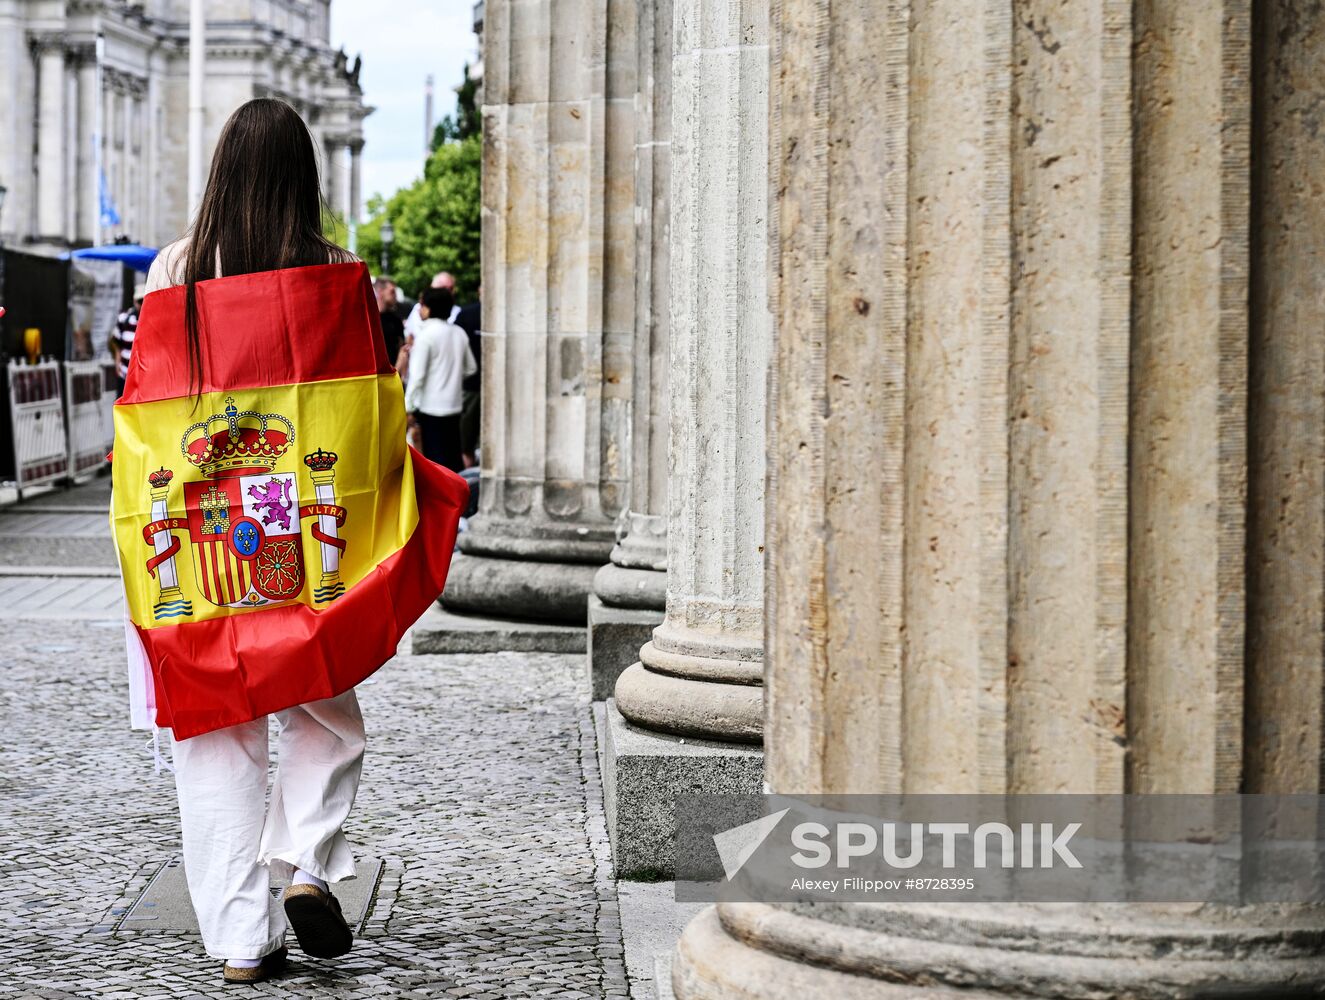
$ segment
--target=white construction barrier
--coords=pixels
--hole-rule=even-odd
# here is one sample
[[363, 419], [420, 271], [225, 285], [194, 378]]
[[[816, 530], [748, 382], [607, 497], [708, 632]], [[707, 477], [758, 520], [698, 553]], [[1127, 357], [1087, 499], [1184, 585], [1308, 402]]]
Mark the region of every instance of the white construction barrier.
[[69, 471], [69, 452], [61, 394], [60, 362], [50, 359], [31, 366], [18, 359], [12, 359], [8, 365], [9, 398], [14, 439], [15, 478], [20, 498], [24, 490], [54, 482], [66, 477]]
[[81, 482], [94, 477], [103, 464], [113, 438], [113, 430], [105, 403], [105, 376], [103, 363], [99, 361], [65, 362], [64, 367], [68, 438], [68, 477], [75, 482]]

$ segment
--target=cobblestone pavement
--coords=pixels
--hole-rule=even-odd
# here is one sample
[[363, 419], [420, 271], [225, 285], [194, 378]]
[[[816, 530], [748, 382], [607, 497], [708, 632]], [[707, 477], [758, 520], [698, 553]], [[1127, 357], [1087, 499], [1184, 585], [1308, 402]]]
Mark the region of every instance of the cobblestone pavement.
[[[346, 959], [324, 963], [308, 959], [292, 944], [290, 969], [282, 979], [246, 990], [271, 996], [516, 998], [627, 996], [616, 898], [610, 867], [582, 656], [502, 653], [464, 656], [399, 656], [359, 690], [370, 735], [362, 786], [347, 832], [361, 858], [382, 858], [387, 867], [363, 936]], [[160, 865], [180, 850], [171, 775], [154, 775], [145, 734], [127, 730], [120, 625], [115, 621], [7, 618], [0, 622], [0, 698], [4, 738], [0, 743], [0, 955], [5, 956], [0, 996], [194, 997], [234, 994], [192, 934], [118, 930], [118, 923]]]

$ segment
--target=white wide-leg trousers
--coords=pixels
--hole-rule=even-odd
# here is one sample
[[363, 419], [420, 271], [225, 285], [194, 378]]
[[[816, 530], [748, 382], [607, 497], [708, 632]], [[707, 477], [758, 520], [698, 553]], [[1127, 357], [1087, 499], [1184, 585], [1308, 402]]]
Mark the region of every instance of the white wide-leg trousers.
[[330, 883], [355, 876], [354, 858], [341, 829], [357, 793], [365, 744], [364, 721], [353, 689], [339, 696], [278, 712], [278, 765], [269, 808], [264, 808], [268, 769], [268, 719], [264, 718], [172, 743], [183, 838], [183, 852], [188, 884], [207, 954], [217, 959], [258, 959], [276, 950], [284, 941], [286, 926], [283, 907], [269, 892], [269, 866], [282, 876], [296, 868]]

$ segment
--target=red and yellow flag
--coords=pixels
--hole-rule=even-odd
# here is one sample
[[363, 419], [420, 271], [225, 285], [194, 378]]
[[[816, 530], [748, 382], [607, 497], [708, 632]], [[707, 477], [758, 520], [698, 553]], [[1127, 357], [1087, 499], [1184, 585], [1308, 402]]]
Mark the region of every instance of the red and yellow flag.
[[185, 288], [155, 291], [144, 301], [124, 394], [115, 408], [112, 523], [124, 578], [128, 611], [153, 669], [157, 722], [182, 739], [343, 692], [363, 680], [394, 654], [401, 636], [442, 591], [468, 489], [462, 479], [406, 447], [402, 387], [386, 356], [376, 306], [364, 264], [335, 264], [215, 279], [196, 284], [202, 353], [201, 396], [190, 380], [185, 333]]

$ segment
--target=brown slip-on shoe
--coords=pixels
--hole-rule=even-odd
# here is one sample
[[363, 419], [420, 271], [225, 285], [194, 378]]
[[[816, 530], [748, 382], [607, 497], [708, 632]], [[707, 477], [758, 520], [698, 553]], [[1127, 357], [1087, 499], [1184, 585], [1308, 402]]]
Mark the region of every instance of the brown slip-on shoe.
[[227, 961], [223, 968], [223, 981], [228, 984], [256, 984], [267, 980], [283, 971], [286, 964], [287, 950], [284, 946], [262, 958], [261, 963], [254, 967], [233, 967]]
[[334, 895], [311, 884], [292, 884], [286, 891], [283, 898], [284, 908], [289, 922], [304, 953], [314, 958], [336, 958], [352, 950], [353, 934], [343, 916], [339, 902]]

